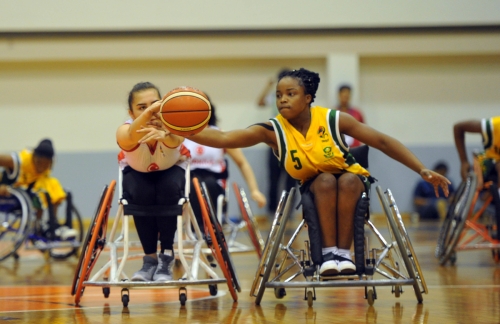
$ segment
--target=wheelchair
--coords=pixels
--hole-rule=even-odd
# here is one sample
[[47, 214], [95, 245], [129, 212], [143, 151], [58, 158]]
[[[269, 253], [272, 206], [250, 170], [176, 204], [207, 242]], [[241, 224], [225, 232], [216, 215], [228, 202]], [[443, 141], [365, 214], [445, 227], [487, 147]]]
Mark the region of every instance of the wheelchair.
[[449, 206], [439, 234], [436, 248], [435, 255], [439, 260], [440, 265], [444, 266], [449, 262], [453, 265], [456, 263], [458, 251], [486, 249], [491, 249], [492, 255], [495, 263], [500, 263], [500, 198], [498, 192], [498, 186], [494, 181], [487, 179], [484, 181], [482, 172], [476, 154], [474, 154], [474, 170], [470, 172], [465, 180], [461, 182]]
[[[264, 245], [264, 242], [250, 206], [245, 190], [234, 181], [232, 184], [233, 191], [240, 211], [241, 219], [239, 220], [234, 220], [230, 219], [228, 214], [224, 212], [224, 208], [229, 190], [226, 190], [226, 195], [217, 197], [217, 204], [216, 213], [219, 222], [224, 224], [223, 229], [228, 237], [228, 248], [231, 253], [248, 252], [255, 251], [260, 259]], [[252, 245], [251, 247], [238, 241], [238, 234], [245, 229], [246, 229]]]
[[[364, 192], [358, 203], [354, 220], [354, 262], [356, 266], [356, 273], [351, 275], [319, 276], [320, 264], [314, 254], [322, 253], [320, 244], [310, 244], [312, 233], [320, 227], [317, 218], [302, 219], [290, 238], [286, 240], [284, 236], [290, 216], [292, 212], [296, 189], [292, 188], [289, 192], [283, 191], [254, 279], [250, 292], [250, 296], [255, 297], [255, 304], [260, 305], [266, 288], [272, 288], [276, 298], [281, 299], [286, 295], [286, 288], [304, 288], [304, 298], [310, 308], [316, 298], [315, 288], [332, 287], [364, 287], [365, 295], [369, 305], [373, 305], [377, 297], [376, 286], [391, 286], [394, 296], [399, 298], [405, 285], [412, 286], [418, 303], [422, 303], [423, 298], [422, 294], [429, 292], [421, 269], [393, 195], [389, 189], [384, 191], [380, 186], [376, 186], [376, 191], [387, 221], [389, 237], [385, 238], [370, 219], [369, 204], [369, 197]], [[303, 248], [296, 248], [295, 242], [302, 230], [308, 228], [310, 240], [305, 240]], [[378, 245], [371, 247], [365, 234], [365, 228], [370, 231], [378, 241]], [[364, 152], [366, 156], [356, 157], [356, 161], [367, 168], [367, 146]]]
[[[73, 255], [77, 255], [83, 236], [83, 229], [82, 218], [76, 207], [74, 206], [71, 192], [66, 191], [67, 196], [64, 202], [58, 208], [64, 211], [64, 216], [60, 217], [56, 216], [55, 212], [48, 193], [44, 192], [45, 197], [49, 207], [43, 211], [40, 219], [37, 219], [36, 212], [32, 202], [36, 199], [36, 194], [21, 188], [8, 187], [10, 196], [0, 196], [0, 218], [1, 222], [0, 231], [0, 262], [12, 256], [17, 260], [19, 257], [18, 250], [22, 247], [26, 250], [38, 250], [42, 252], [47, 259], [51, 257], [57, 260], [63, 260]], [[59, 235], [58, 230], [64, 226], [67, 229], [72, 229], [76, 230], [76, 236], [66, 237]]]
[[[176, 260], [182, 265], [184, 273], [178, 280], [159, 282], [131, 282], [124, 269], [127, 260], [141, 259], [144, 254], [131, 254], [129, 249], [135, 245], [140, 246], [140, 242], [130, 242], [129, 237], [129, 227], [127, 219], [129, 205], [124, 199], [120, 199], [117, 214], [112, 223], [112, 228], [107, 239], [107, 230], [109, 214], [116, 184], [114, 180], [103, 190], [94, 216], [87, 234], [73, 280], [71, 293], [75, 298], [75, 304], [79, 305], [86, 286], [101, 287], [105, 298], [109, 297], [111, 287], [121, 288], [121, 298], [123, 306], [127, 307], [130, 301], [130, 289], [139, 288], [156, 288], [179, 287], [179, 300], [182, 307], [187, 301], [187, 285], [208, 285], [210, 296], [216, 296], [218, 291], [218, 284], [226, 283], [235, 303], [239, 299], [237, 294], [241, 289], [227, 246], [221, 226], [217, 219], [209, 198], [206, 188], [194, 178], [194, 188], [201, 203], [205, 231], [203, 235], [197, 222], [189, 202], [189, 181], [186, 182], [185, 196], [179, 200], [178, 205], [174, 206], [168, 211], [166, 217], [177, 217], [177, 232], [174, 248]], [[101, 253], [107, 247], [111, 258], [96, 272], [92, 274], [93, 269]], [[212, 252], [213, 257], [218, 263], [224, 278], [220, 277], [213, 269], [214, 264], [207, 260], [207, 256], [202, 252], [203, 248], [209, 248]], [[189, 179], [189, 166], [186, 170], [186, 179]], [[118, 227], [121, 222], [121, 232], [118, 232]], [[202, 271], [206, 278], [201, 278]]]

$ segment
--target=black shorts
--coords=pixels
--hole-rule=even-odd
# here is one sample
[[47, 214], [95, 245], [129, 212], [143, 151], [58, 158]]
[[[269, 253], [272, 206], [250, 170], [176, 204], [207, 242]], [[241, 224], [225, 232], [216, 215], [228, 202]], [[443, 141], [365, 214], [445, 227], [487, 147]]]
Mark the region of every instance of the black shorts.
[[123, 171], [123, 179], [122, 183], [123, 191], [123, 197], [129, 204], [150, 206], [151, 205], [174, 205], [178, 204], [180, 198], [184, 197], [185, 181], [185, 170], [177, 165], [165, 170], [143, 173], [145, 172], [139, 172], [127, 166]]

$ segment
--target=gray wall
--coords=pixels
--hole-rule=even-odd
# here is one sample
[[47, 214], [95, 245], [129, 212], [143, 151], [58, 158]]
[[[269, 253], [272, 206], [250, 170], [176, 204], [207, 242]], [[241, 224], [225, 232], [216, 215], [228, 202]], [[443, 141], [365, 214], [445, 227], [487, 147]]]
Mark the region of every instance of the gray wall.
[[[91, 217], [95, 211], [102, 189], [113, 180], [118, 180], [118, 170], [115, 152], [107, 153], [90, 153], [80, 154], [64, 153], [58, 154], [57, 163], [53, 174], [60, 179], [64, 186], [73, 192], [75, 204], [84, 217]], [[379, 185], [384, 189], [388, 188], [392, 191], [401, 212], [407, 212], [412, 210], [411, 196], [416, 182], [420, 178], [417, 174], [391, 159], [375, 149], [371, 149], [369, 155], [370, 170], [373, 176], [379, 180], [374, 185]], [[459, 164], [455, 148], [451, 146], [444, 145], [435, 147], [427, 146], [410, 146], [410, 148], [425, 165], [431, 167], [439, 160], [444, 160], [448, 162], [450, 168], [449, 177], [454, 184], [458, 185], [460, 179], [459, 172]], [[268, 149], [261, 147], [244, 149], [244, 153], [255, 171], [261, 191], [267, 194], [268, 179], [266, 160]], [[248, 190], [239, 171], [234, 164], [230, 162], [230, 183], [234, 181]], [[238, 216], [239, 214], [234, 195], [231, 191], [229, 198], [229, 216]], [[261, 215], [266, 213], [266, 209], [260, 209], [251, 200], [251, 207], [254, 215]], [[381, 211], [376, 195], [372, 194], [372, 200], [373, 213]], [[117, 190], [113, 202], [112, 215], [115, 215], [118, 198]], [[470, 147], [469, 150], [480, 148], [478, 147]]]

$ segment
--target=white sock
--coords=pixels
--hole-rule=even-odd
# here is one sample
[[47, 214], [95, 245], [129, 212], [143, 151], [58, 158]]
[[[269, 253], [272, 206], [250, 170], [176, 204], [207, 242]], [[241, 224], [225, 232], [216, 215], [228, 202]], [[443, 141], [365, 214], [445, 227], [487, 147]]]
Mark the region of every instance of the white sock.
[[171, 250], [166, 250], [162, 253], [165, 255], [172, 256], [173, 255], [173, 251]]
[[350, 260], [351, 260], [351, 254], [349, 249], [338, 249], [338, 255], [339, 255]]
[[338, 254], [338, 250], [337, 246], [332, 246], [334, 247], [330, 247], [322, 248], [322, 254], [325, 255], [331, 252], [334, 254]]

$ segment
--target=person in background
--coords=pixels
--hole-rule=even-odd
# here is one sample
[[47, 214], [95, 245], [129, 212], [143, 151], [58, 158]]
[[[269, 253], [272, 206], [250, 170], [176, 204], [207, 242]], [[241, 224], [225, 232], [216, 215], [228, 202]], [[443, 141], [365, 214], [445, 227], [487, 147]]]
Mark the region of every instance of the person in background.
[[[275, 157], [272, 149], [269, 149], [267, 156], [267, 166], [269, 177], [269, 186], [267, 195], [268, 205], [268, 214], [273, 216], [277, 208], [279, 193], [283, 190], [289, 191], [293, 187], [297, 186], [297, 181], [288, 174], [285, 169], [281, 167]], [[274, 76], [269, 79], [259, 96], [257, 102], [258, 106], [262, 108], [272, 107], [272, 115], [269, 117], [274, 118], [279, 113], [276, 106], [276, 88], [277, 78], [280, 74], [290, 70], [286, 68], [282, 68], [279, 72], [277, 76]]]
[[[364, 117], [360, 110], [350, 105], [351, 97], [351, 86], [346, 84], [339, 86], [338, 93], [338, 104], [336, 109], [342, 112], [347, 113], [356, 119], [358, 122], [365, 123]], [[357, 139], [350, 136], [345, 135], [345, 139], [348, 145], [353, 148], [364, 144]]]
[[[432, 184], [422, 179], [417, 182], [414, 192], [413, 199], [415, 211], [419, 214], [419, 219], [424, 220], [438, 220], [445, 217], [449, 200], [455, 191], [453, 184], [450, 183], [448, 187], [450, 197], [448, 199], [441, 188], [439, 188], [439, 195], [436, 197]], [[448, 170], [448, 166], [445, 162], [441, 161], [434, 166], [433, 170], [437, 173], [445, 177], [447, 176]]]
[[[9, 196], [8, 187], [9, 186], [26, 190], [32, 198], [32, 202], [36, 212], [36, 231], [43, 235], [48, 233], [45, 225], [40, 223], [44, 209], [47, 209], [49, 205], [45, 193], [49, 194], [50, 200], [53, 210], [53, 215], [57, 215], [58, 206], [66, 199], [66, 193], [57, 178], [51, 176], [51, 172], [55, 155], [55, 151], [51, 140], [47, 138], [40, 141], [38, 145], [33, 149], [24, 149], [18, 152], [14, 152], [9, 155], [0, 154], [0, 166], [4, 169], [0, 176], [0, 196]], [[78, 231], [64, 226], [59, 226], [55, 231], [55, 235], [59, 238], [64, 240], [76, 237]]]

